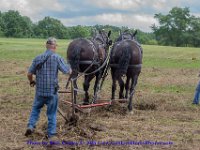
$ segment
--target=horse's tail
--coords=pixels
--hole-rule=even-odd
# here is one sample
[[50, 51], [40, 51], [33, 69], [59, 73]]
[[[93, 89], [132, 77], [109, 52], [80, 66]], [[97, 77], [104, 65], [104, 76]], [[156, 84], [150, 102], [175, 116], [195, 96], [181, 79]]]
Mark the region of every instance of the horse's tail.
[[79, 47], [75, 47], [73, 51], [73, 53], [70, 59], [70, 63], [72, 70], [78, 72], [79, 70], [80, 55], [81, 48]]
[[131, 50], [129, 46], [127, 46], [123, 49], [122, 53], [121, 57], [120, 57], [118, 65], [119, 65], [118, 71], [119, 75], [123, 75], [127, 73], [127, 68], [128, 70], [129, 63], [131, 56], [130, 51], [131, 53]]

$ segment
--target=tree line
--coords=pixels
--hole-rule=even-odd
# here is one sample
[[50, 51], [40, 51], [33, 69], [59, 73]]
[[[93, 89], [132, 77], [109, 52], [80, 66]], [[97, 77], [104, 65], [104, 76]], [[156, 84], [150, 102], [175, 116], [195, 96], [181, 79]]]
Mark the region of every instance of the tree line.
[[154, 18], [158, 20], [159, 24], [157, 27], [154, 23], [154, 25], [152, 25], [152, 29], [158, 43], [159, 44], [163, 45], [182, 46], [189, 46], [200, 47], [200, 18], [190, 14], [190, 11], [188, 7], [183, 8], [175, 7], [171, 9], [167, 15], [164, 15], [160, 13], [154, 15]]
[[[117, 38], [119, 34], [119, 32], [128, 29], [128, 27], [119, 27], [108, 25], [104, 25], [84, 26], [80, 25], [69, 27], [64, 26], [61, 21], [54, 18], [48, 16], [34, 24], [29, 17], [20, 15], [19, 11], [10, 10], [7, 12], [0, 12], [0, 37], [5, 37], [28, 38], [46, 38], [50, 36], [53, 36], [60, 39], [73, 39], [81, 37], [86, 38], [91, 37], [95, 29], [99, 30], [100, 29], [111, 30], [112, 32], [111, 37], [113, 40]], [[170, 10], [168, 14], [164, 15], [160, 13], [154, 15], [154, 18], [158, 20], [159, 25], [153, 24], [151, 27], [154, 32], [149, 33], [138, 30], [137, 39], [140, 43], [145, 44], [156, 45], [156, 44], [160, 45], [183, 46], [191, 46], [200, 47], [200, 18], [190, 15], [190, 11], [188, 7], [184, 8], [175, 7]], [[129, 29], [134, 32], [136, 29]]]
[[[121, 29], [126, 30], [124, 29], [128, 29], [128, 27], [121, 27], [121, 28], [113, 26], [107, 25], [84, 26], [79, 25], [70, 27], [65, 26], [58, 20], [48, 16], [41, 20], [36, 23], [33, 23], [29, 17], [25, 16], [21, 16], [19, 12], [14, 10], [10, 10], [7, 12], [0, 12], [0, 37], [5, 37], [26, 38], [46, 38], [52, 36], [53, 36], [60, 39], [73, 39], [82, 37], [84, 38], [88, 38], [92, 36], [95, 29], [97, 30], [101, 29], [110, 30], [112, 31], [112, 39], [116, 39], [118, 36]], [[153, 33], [147, 33], [140, 31], [139, 30], [139, 35], [138, 39], [141, 43], [146, 44], [151, 44], [153, 39], [155, 39], [153, 35]], [[134, 29], [130, 29], [133, 30], [134, 32]]]

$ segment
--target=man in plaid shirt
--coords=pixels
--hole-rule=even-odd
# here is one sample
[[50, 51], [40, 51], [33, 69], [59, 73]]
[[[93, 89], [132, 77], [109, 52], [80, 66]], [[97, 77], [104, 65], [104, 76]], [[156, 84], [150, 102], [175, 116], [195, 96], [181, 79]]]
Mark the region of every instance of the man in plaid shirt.
[[[59, 69], [62, 73], [67, 74], [67, 73], [71, 74], [71, 68], [67, 65], [62, 57], [55, 53], [57, 45], [56, 43], [56, 39], [51, 37], [47, 40], [46, 45], [47, 50], [42, 54], [36, 57], [33, 61], [28, 71], [27, 77], [30, 82], [30, 86], [32, 86], [36, 85], [36, 92], [34, 101], [28, 124], [28, 128], [26, 131], [25, 136], [28, 136], [32, 134], [39, 118], [41, 108], [46, 104], [47, 105], [47, 109], [48, 125], [47, 133], [49, 138], [53, 137], [56, 133], [56, 117], [58, 101], [58, 96], [57, 92], [58, 88], [58, 71]], [[37, 76], [36, 77], [36, 83], [33, 79], [33, 75]]]

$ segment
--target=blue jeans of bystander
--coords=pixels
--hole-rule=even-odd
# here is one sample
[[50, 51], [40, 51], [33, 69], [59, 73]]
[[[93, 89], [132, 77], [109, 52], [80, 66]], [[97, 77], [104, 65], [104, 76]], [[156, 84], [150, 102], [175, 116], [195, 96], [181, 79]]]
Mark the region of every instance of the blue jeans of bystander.
[[197, 86], [196, 89], [194, 97], [193, 104], [199, 104], [199, 100], [200, 92], [200, 81], [199, 81]]

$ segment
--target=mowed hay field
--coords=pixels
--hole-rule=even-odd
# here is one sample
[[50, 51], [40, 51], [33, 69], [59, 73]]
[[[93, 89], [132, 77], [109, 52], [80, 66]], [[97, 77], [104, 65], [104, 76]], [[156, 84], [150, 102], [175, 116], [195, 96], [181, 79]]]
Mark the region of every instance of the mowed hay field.
[[[60, 145], [65, 149], [125, 149], [129, 150], [136, 149], [151, 149], [194, 150], [200, 150], [200, 106], [196, 106], [192, 105], [195, 88], [199, 79], [197, 78], [200, 67], [200, 48], [183, 48], [156, 46], [142, 45], [144, 52], [142, 73], [141, 72], [133, 101], [134, 109], [132, 115], [126, 111], [126, 104], [122, 104], [116, 103], [108, 109], [108, 107], [94, 108], [87, 115], [78, 113], [79, 119], [76, 127], [72, 127], [65, 123], [65, 121], [58, 113], [58, 121], [57, 128]], [[36, 131], [32, 136], [28, 138], [24, 136], [34, 96], [34, 88], [30, 87], [26, 76], [27, 70], [32, 61], [35, 56], [45, 51], [45, 39], [14, 39], [0, 38], [0, 132], [0, 150], [6, 150], [13, 149], [17, 150], [26, 149], [47, 149], [42, 143], [44, 139], [46, 128], [46, 107], [42, 110], [40, 119], [37, 125]], [[110, 98], [111, 94], [111, 78], [108, 74], [102, 90], [100, 94], [101, 98]], [[64, 40], [58, 40], [58, 53], [66, 59], [66, 48], [70, 41]], [[171, 142], [171, 144], [129, 144], [122, 144], [129, 141], [142, 142], [148, 141], [153, 142]], [[63, 90], [68, 77], [59, 73], [60, 86]], [[69, 113], [70, 108], [61, 104], [62, 110]], [[62, 145], [62, 141], [69, 141], [74, 142], [70, 147], [68, 144]], [[60, 95], [60, 99], [70, 99], [70, 95]], [[82, 77], [78, 82], [82, 90]], [[91, 83], [90, 94], [92, 92], [94, 82]], [[29, 141], [36, 142], [39, 144], [31, 144], [26, 142]], [[79, 99], [83, 99], [83, 94], [78, 94]], [[105, 142], [114, 142], [107, 146]], [[94, 142], [93, 146], [86, 142]], [[122, 141], [116, 145], [113, 143]], [[80, 144], [75, 145], [76, 141]]]

